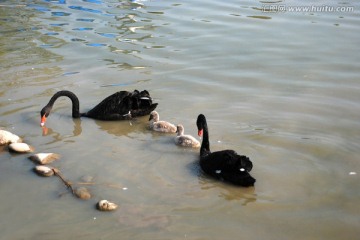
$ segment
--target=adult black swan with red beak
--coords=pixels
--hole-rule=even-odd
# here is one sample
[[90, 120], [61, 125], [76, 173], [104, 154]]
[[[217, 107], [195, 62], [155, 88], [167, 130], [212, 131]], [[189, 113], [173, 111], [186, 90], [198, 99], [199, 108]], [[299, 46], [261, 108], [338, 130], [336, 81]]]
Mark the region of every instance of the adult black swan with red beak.
[[209, 137], [208, 128], [205, 116], [202, 114], [200, 114], [197, 119], [197, 123], [198, 133], [199, 136], [203, 135], [203, 138], [200, 150], [200, 165], [203, 171], [207, 174], [217, 179], [223, 180], [232, 184], [246, 187], [253, 186], [256, 180], [249, 173], [253, 167], [252, 163], [249, 158], [243, 155], [239, 155], [233, 150], [225, 150], [214, 152], [210, 151]]
[[120, 91], [115, 93], [111, 95], [106, 98], [92, 109], [84, 113], [80, 113], [79, 106], [79, 99], [73, 92], [64, 90], [65, 91], [60, 91], [54, 94], [46, 106], [42, 109], [40, 113], [41, 117], [41, 126], [44, 126], [47, 118], [48, 117], [55, 102], [60, 96], [65, 96], [71, 99], [72, 103], [72, 117], [75, 118], [86, 117], [95, 119], [111, 121], [114, 120], [121, 120], [130, 119], [135, 117], [147, 115], [157, 107], [157, 103], [153, 103], [151, 98], [149, 92], [145, 90], [140, 92], [137, 89], [132, 92], [124, 91]]

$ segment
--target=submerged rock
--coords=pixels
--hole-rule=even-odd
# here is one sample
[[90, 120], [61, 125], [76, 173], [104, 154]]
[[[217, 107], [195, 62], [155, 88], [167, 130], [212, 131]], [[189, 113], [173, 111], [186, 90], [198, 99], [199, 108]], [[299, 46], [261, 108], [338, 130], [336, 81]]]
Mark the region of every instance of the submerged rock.
[[25, 143], [11, 143], [9, 146], [9, 151], [20, 153], [25, 153], [32, 152], [34, 150], [33, 147]]
[[96, 208], [101, 211], [112, 211], [117, 209], [118, 207], [118, 205], [114, 203], [110, 202], [107, 200], [101, 200], [96, 204]]
[[87, 183], [92, 183], [94, 181], [94, 177], [89, 175], [85, 175], [81, 177], [80, 180], [81, 181]]
[[35, 162], [35, 163], [44, 165], [52, 162], [60, 158], [60, 156], [59, 154], [51, 153], [38, 153], [29, 157], [29, 159]]
[[53, 169], [47, 166], [36, 166], [34, 169], [34, 170], [37, 174], [41, 176], [48, 177], [54, 175], [54, 173]]
[[4, 130], [0, 130], [0, 145], [5, 145], [13, 143], [18, 143], [22, 141], [20, 137], [8, 131]]
[[77, 188], [74, 192], [77, 197], [84, 200], [87, 200], [91, 198], [91, 195], [87, 188], [83, 187], [78, 187], [80, 188]]

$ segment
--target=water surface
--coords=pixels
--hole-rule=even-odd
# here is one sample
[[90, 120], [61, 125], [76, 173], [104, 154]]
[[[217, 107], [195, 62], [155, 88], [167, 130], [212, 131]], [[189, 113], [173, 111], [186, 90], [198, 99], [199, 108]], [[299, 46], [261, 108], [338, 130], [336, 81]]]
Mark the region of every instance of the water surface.
[[[87, 201], [75, 199], [57, 178], [40, 178], [31, 171], [34, 165], [25, 155], [10, 154], [2, 147], [0, 154], [0, 239], [235, 239], [354, 239], [358, 237], [359, 195], [360, 103], [359, 4], [351, 1], [321, 1], [320, 6], [342, 7], [338, 11], [322, 9], [291, 11], [290, 7], [312, 5], [303, 1], [154, 1], [117, 1], [113, 0], [47, 1], [0, 1], [0, 64], [1, 68], [0, 95], [0, 127], [21, 136], [39, 152], [56, 152], [63, 157], [53, 164], [76, 186], [83, 186], [84, 177], [92, 176], [94, 184], [88, 186], [94, 198]], [[89, 119], [71, 119], [71, 101], [64, 98], [57, 101], [47, 123], [48, 131], [45, 135], [39, 125], [39, 111], [55, 92], [65, 89], [75, 92], [79, 98], [81, 111], [86, 111], [112, 93], [122, 90], [147, 89], [159, 104], [157, 109], [162, 119], [183, 124], [187, 134], [197, 135], [195, 121], [199, 113], [205, 114], [208, 120], [212, 150], [233, 149], [250, 157], [254, 165], [252, 174], [257, 180], [255, 188], [241, 188], [213, 180], [202, 173], [198, 165], [198, 150], [183, 149], [174, 145], [172, 136], [149, 132], [147, 117], [121, 122], [106, 122]], [[107, 213], [99, 212], [93, 207], [100, 198], [117, 202], [120, 207], [116, 212]], [[280, 11], [268, 11], [280, 7]]]

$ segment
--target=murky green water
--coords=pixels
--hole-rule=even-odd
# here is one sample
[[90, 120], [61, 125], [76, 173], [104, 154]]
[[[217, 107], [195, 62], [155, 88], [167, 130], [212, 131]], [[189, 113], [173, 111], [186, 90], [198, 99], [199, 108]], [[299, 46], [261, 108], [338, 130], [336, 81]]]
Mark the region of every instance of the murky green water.
[[[92, 199], [85, 201], [74, 198], [57, 177], [42, 178], [31, 172], [34, 165], [25, 155], [10, 154], [4, 147], [0, 153], [0, 239], [260, 239], [355, 239], [359, 237], [360, 169], [359, 157], [360, 141], [360, 85], [359, 48], [360, 31], [359, 4], [352, 1], [323, 1], [319, 3], [296, 1], [271, 3], [266, 1], [117, 1], [87, 0], [79, 1], [0, 1], [0, 127], [21, 136], [39, 152], [56, 152], [63, 157], [53, 164], [75, 187], [84, 186], [84, 176], [92, 176], [93, 182], [87, 185], [93, 195]], [[147, 116], [133, 121], [109, 122], [71, 118], [71, 101], [60, 98], [47, 122], [48, 132], [45, 136], [40, 126], [39, 111], [56, 91], [65, 89], [75, 92], [79, 97], [81, 110], [86, 111], [111, 94], [119, 90], [147, 89], [159, 104], [157, 109], [161, 119], [183, 124], [186, 133], [196, 136], [195, 119], [200, 112], [207, 116], [212, 150], [233, 149], [250, 157], [254, 165], [252, 174], [257, 180], [254, 188], [239, 188], [209, 179], [198, 167], [198, 151], [180, 148], [174, 145], [173, 136], [153, 133], [147, 129]], [[107, 199], [119, 204], [119, 210], [109, 213], [98, 212], [94, 206], [99, 199]], [[327, 7], [311, 9], [313, 5]]]

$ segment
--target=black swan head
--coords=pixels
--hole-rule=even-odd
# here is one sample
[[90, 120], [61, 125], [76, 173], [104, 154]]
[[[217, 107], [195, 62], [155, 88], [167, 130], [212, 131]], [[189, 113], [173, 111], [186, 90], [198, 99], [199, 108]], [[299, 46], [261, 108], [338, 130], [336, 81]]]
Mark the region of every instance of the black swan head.
[[199, 114], [197, 120], [196, 124], [198, 129], [198, 135], [201, 136], [202, 136], [204, 128], [207, 128], [207, 125], [205, 116], [203, 114]]
[[41, 121], [40, 125], [43, 126], [44, 126], [47, 118], [49, 116], [53, 106], [55, 102], [59, 97], [64, 96], [69, 97], [72, 102], [72, 117], [75, 118], [80, 118], [81, 115], [79, 111], [79, 100], [76, 95], [72, 92], [71, 91], [63, 90], [64, 91], [60, 91], [54, 94], [46, 106], [40, 111]]
[[40, 114], [41, 118], [41, 122], [40, 125], [43, 126], [45, 125], [46, 120], [50, 113], [51, 109], [51, 107], [50, 106], [46, 106], [41, 110]]

